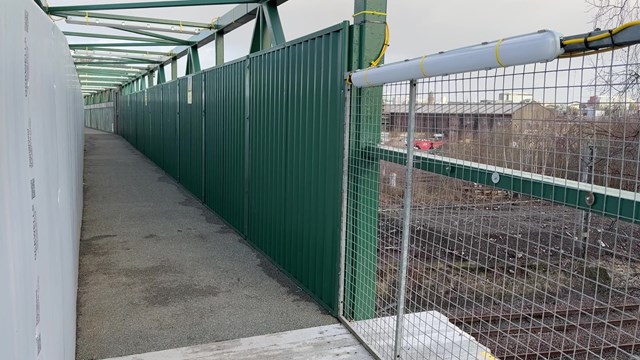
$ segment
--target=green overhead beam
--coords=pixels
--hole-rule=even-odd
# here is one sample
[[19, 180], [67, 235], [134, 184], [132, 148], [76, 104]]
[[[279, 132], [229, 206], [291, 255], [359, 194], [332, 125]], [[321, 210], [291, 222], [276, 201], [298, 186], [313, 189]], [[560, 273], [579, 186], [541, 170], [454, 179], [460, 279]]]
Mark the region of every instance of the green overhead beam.
[[[156, 42], [154, 43], [161, 42], [156, 39], [152, 38], [148, 38], [127, 36], [116, 35], [102, 34], [96, 33], [74, 32], [70, 32], [66, 31], [62, 33], [66, 36], [80, 37], [91, 38], [97, 38], [114, 40], [135, 41], [141, 41]], [[165, 46], [169, 46], [179, 44], [173, 41], [162, 41]]]
[[100, 13], [79, 11], [53, 11], [50, 7], [49, 14], [65, 17], [71, 16], [76, 17], [86, 17], [100, 19], [123, 21], [136, 22], [154, 24], [167, 25], [182, 26], [202, 28], [211, 28], [211, 23], [206, 23], [165, 19], [141, 17], [121, 15]]
[[76, 70], [79, 75], [105, 75], [126, 76], [130, 78], [131, 79], [132, 79], [139, 75], [125, 72], [118, 71], [98, 70], [91, 70], [80, 69]]
[[99, 82], [95, 81], [89, 82], [82, 82], [81, 80], [81, 85], [91, 85], [100, 86], [104, 85], [111, 86], [119, 86], [123, 84], [123, 82]]
[[73, 44], [69, 44], [69, 49], [89, 49], [109, 47], [143, 47], [150, 46], [148, 47], [167, 46], [175, 45], [167, 42], [129, 42], [127, 43], [87, 43]]
[[135, 77], [131, 76], [111, 76], [101, 75], [85, 74], [81, 74], [84, 76], [80, 76], [80, 81], [87, 80], [94, 81], [119, 81], [126, 82]]
[[74, 63], [76, 64], [74, 65], [94, 65], [98, 66], [111, 65], [122, 65], [141, 64], [141, 62], [131, 61], [106, 61], [102, 62], [90, 61], [79, 61]]
[[148, 31], [139, 30], [135, 29], [131, 29], [119, 26], [109, 26], [109, 28], [128, 32], [146, 36], [160, 40], [171, 42], [176, 44], [189, 45], [193, 43], [187, 40], [169, 36], [155, 33]]
[[[129, 53], [134, 54], [151, 55], [166, 56], [170, 57], [174, 55], [176, 55], [169, 52], [154, 51], [140, 50], [128, 49], [106, 48], [99, 48], [101, 49], [96, 49], [93, 51], [106, 52]], [[101, 54], [97, 54], [95, 55], [99, 55]]]
[[100, 70], [100, 68], [107, 68], [109, 70], [116, 70], [135, 73], [141, 74], [148, 70], [149, 70], [149, 66], [142, 67], [134, 65], [106, 65], [102, 63], [89, 63], [91, 64], [85, 64], [81, 65], [82, 67], [76, 67], [76, 69], [94, 69]]
[[71, 56], [75, 59], [88, 60], [96, 60], [92, 62], [97, 64], [103, 61], [106, 62], [111, 62], [115, 61], [122, 62], [140, 64], [157, 64], [162, 63], [162, 60], [142, 59], [138, 58], [124, 57], [110, 57], [112, 58], [105, 57], [101, 57], [82, 55], [75, 55], [75, 54]]
[[[226, 34], [256, 19], [257, 10], [262, 6], [258, 4], [246, 4], [236, 6], [215, 21], [216, 28], [216, 32], [208, 31], [204, 31], [199, 34], [192, 37], [189, 40], [196, 42], [198, 47], [204, 46], [216, 40], [216, 36]], [[172, 52], [177, 59], [187, 55], [189, 47], [185, 46], [181, 46], [173, 49]], [[286, 2], [288, 0], [279, 0], [271, 2], [278, 6]], [[164, 65], [171, 64], [171, 59], [165, 61]], [[223, 50], [220, 57], [222, 61], [224, 58]], [[223, 47], [217, 47], [217, 49], [221, 49]]]
[[100, 4], [83, 5], [61, 6], [49, 7], [48, 12], [52, 14], [64, 11], [87, 11], [140, 9], [156, 8], [175, 7], [195, 6], [214, 5], [245, 4], [257, 3], [261, 0], [175, 0], [171, 1], [158, 1], [140, 2], [122, 3]]

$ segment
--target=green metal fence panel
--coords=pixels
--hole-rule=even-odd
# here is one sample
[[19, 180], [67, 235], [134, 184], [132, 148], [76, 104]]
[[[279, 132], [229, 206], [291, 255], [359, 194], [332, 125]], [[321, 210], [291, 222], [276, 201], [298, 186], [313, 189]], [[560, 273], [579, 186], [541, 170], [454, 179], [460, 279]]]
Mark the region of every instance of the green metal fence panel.
[[338, 271], [341, 207], [342, 167], [344, 137], [344, 87], [343, 74], [346, 69], [347, 57], [345, 46], [348, 40], [347, 24], [341, 24], [320, 35], [312, 35], [285, 46], [251, 56], [250, 61], [250, 181], [248, 231], [247, 238], [287, 272], [330, 310], [337, 311]]
[[205, 204], [227, 221], [231, 226], [244, 235], [245, 221], [245, 149], [246, 145], [245, 132], [246, 126], [245, 101], [246, 61], [242, 61], [226, 64], [204, 72], [206, 86], [205, 97], [205, 157], [204, 161], [205, 173]]
[[149, 89], [148, 92], [148, 107], [147, 107], [149, 115], [150, 126], [149, 149], [150, 159], [160, 167], [163, 168], [163, 146], [162, 123], [162, 110], [161, 106], [162, 102], [162, 87], [158, 86]]
[[199, 73], [179, 80], [180, 86], [179, 102], [180, 106], [179, 130], [180, 140], [180, 182], [192, 193], [201, 200], [203, 200], [203, 120], [203, 88], [202, 84], [203, 74]]
[[179, 177], [179, 148], [178, 144], [179, 140], [178, 115], [178, 81], [173, 81], [162, 85], [162, 101], [161, 105], [162, 111], [162, 125], [163, 147], [163, 169], [171, 176], [177, 180]]
[[136, 124], [137, 126], [136, 131], [136, 135], [137, 149], [142, 153], [146, 155], [146, 146], [145, 111], [146, 110], [144, 98], [145, 96], [145, 91], [141, 91], [136, 94]]
[[346, 22], [318, 33], [191, 76], [157, 86], [142, 92], [123, 96], [121, 115], [125, 138], [181, 183], [294, 279], [331, 312], [337, 313], [343, 152], [344, 146], [344, 73], [347, 69], [349, 29]]
[[144, 142], [145, 147], [143, 153], [149, 158], [151, 158], [151, 116], [149, 104], [149, 90], [145, 90], [143, 93], [143, 98], [142, 102], [143, 114]]

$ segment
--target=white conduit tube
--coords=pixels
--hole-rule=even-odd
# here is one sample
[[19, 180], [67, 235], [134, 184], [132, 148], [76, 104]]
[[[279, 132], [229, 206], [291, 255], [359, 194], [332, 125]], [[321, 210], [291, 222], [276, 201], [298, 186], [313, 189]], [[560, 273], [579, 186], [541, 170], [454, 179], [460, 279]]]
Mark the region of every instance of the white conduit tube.
[[436, 76], [448, 75], [472, 71], [485, 70], [502, 67], [550, 61], [555, 59], [565, 51], [561, 46], [561, 35], [555, 31], [547, 30], [542, 30], [538, 32], [501, 39], [497, 41], [481, 44], [412, 59], [357, 71], [351, 74], [350, 79], [353, 86], [360, 87], [376, 86], [394, 82], [404, 81]]

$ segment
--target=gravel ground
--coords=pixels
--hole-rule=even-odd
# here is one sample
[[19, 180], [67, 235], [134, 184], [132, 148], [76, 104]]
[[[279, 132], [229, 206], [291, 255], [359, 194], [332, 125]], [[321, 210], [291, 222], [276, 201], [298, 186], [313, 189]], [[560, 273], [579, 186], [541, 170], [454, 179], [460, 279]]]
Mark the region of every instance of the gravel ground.
[[[582, 212], [570, 208], [458, 181], [418, 171], [414, 180], [406, 306], [411, 311], [438, 310], [451, 318], [566, 309], [580, 309], [640, 302], [640, 226], [593, 214], [584, 256], [576, 239]], [[638, 312], [626, 313], [612, 311], [579, 318], [547, 319], [541, 323], [591, 321], [600, 324], [589, 329], [545, 332], [533, 334], [525, 330], [534, 323], [509, 322], [495, 323], [479, 322], [464, 328], [469, 331], [520, 327], [525, 329], [522, 334], [477, 339], [500, 355], [577, 347], [622, 344], [640, 339], [640, 324], [605, 325], [602, 320], [624, 317], [639, 318]], [[381, 181], [381, 205], [378, 230], [378, 314], [393, 315], [397, 303], [398, 273], [402, 227], [403, 167], [385, 163]], [[598, 358], [633, 359], [623, 351], [609, 350], [588, 355], [573, 354], [565, 359], [594, 359]], [[396, 187], [391, 186], [388, 180], [391, 173], [396, 173]]]

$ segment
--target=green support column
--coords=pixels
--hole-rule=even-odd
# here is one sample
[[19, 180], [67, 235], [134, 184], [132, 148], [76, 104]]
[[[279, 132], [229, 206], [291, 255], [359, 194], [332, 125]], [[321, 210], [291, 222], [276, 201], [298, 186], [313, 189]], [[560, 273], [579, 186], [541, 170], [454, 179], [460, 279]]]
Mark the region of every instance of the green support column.
[[224, 33], [223, 33], [219, 31], [215, 33], [215, 65], [218, 66], [224, 64]]
[[[379, 186], [380, 165], [378, 160], [367, 156], [366, 149], [370, 146], [376, 146], [380, 138], [382, 106], [382, 87], [362, 89], [353, 88], [351, 96], [351, 115], [350, 136], [349, 192], [347, 224], [350, 236], [347, 242], [345, 274], [345, 316], [358, 320], [369, 319], [375, 317], [376, 298], [377, 235]], [[387, 0], [355, 0], [355, 16], [352, 34], [352, 61], [350, 65], [352, 70], [366, 68], [379, 54], [385, 39], [385, 16], [373, 15], [364, 12], [374, 12], [387, 13]]]
[[171, 59], [171, 80], [176, 80], [178, 76], [177, 77], [178, 71], [178, 69], [177, 58], [175, 57]]
[[252, 53], [285, 43], [284, 35], [276, 3], [269, 1], [264, 3], [257, 9], [256, 16], [256, 21], [250, 48], [250, 52]]
[[147, 76], [147, 88], [150, 88], [154, 86], [154, 76], [155, 72], [154, 71], [150, 71]]
[[166, 82], [165, 71], [164, 66], [161, 65], [158, 69], [158, 73], [157, 84], [162, 84]]
[[267, 27], [267, 23], [263, 12], [262, 7], [258, 7], [256, 14], [256, 20], [255, 24], [251, 43], [250, 48], [250, 53], [257, 52], [270, 47], [271, 43], [269, 37], [269, 33]]
[[187, 56], [187, 61], [185, 74], [188, 75], [199, 72], [201, 70], [200, 65], [198, 50], [196, 46], [190, 47]]

